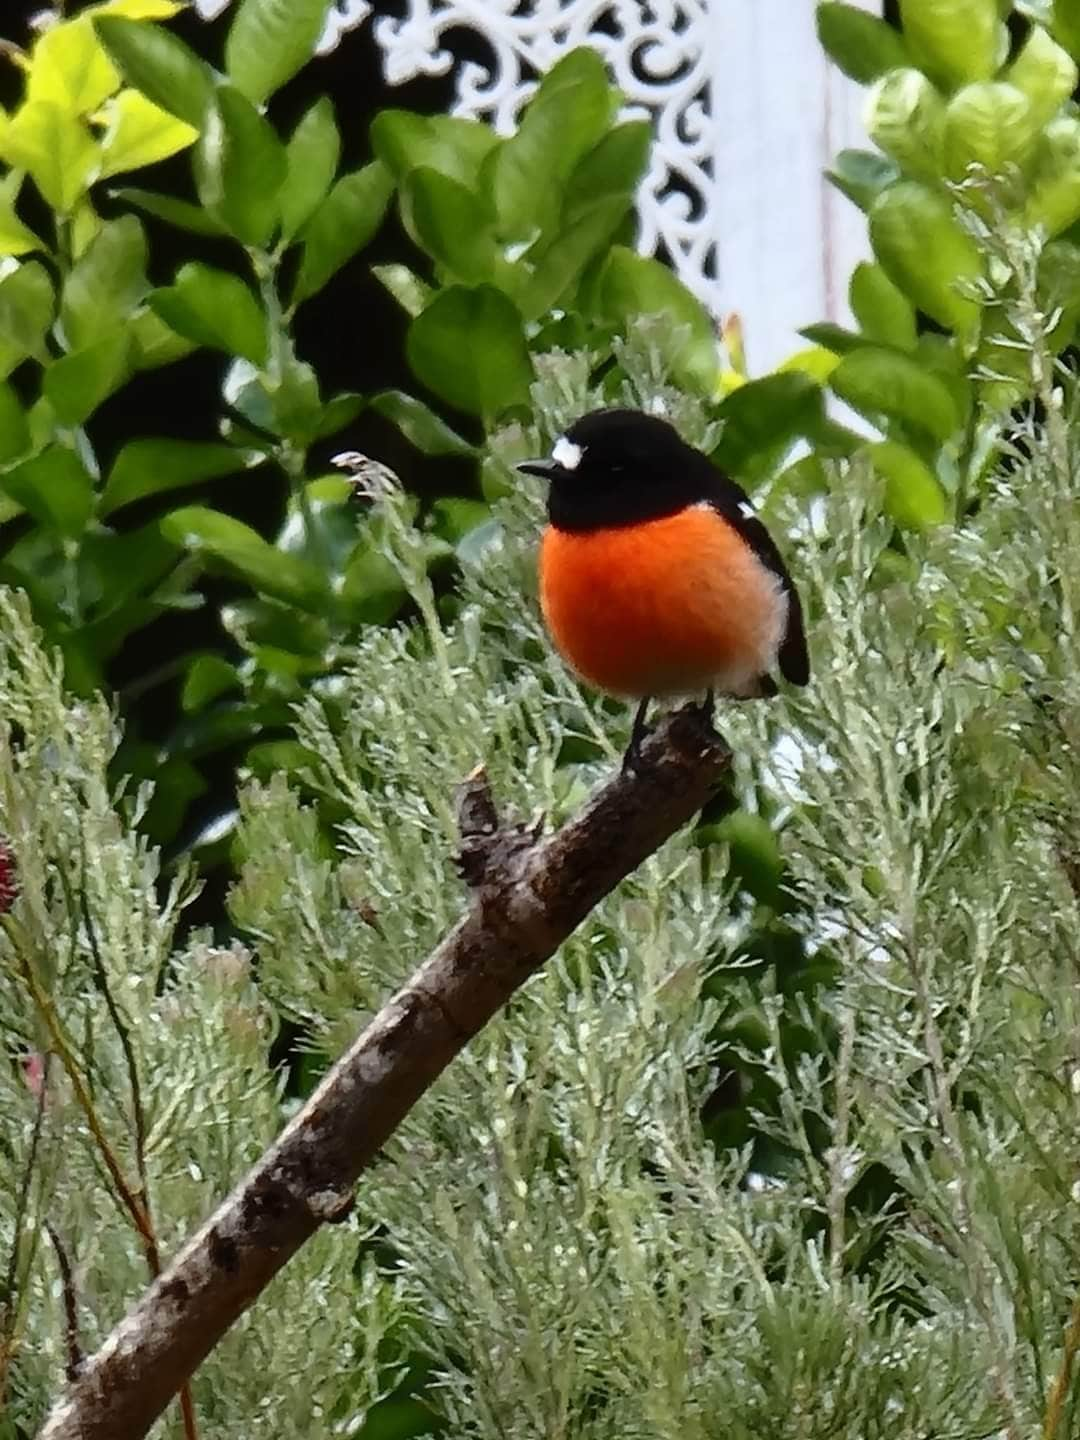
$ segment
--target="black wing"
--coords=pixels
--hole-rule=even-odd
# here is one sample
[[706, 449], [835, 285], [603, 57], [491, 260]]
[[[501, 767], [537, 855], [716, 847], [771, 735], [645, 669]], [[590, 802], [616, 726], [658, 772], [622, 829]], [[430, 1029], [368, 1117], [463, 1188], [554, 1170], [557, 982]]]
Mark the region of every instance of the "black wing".
[[724, 472], [701, 456], [710, 469], [709, 501], [726, 522], [740, 534], [765, 566], [780, 580], [789, 601], [786, 629], [778, 653], [780, 671], [788, 682], [800, 686], [808, 683], [810, 670], [800, 598], [782, 557], [766, 528], [743, 489]]

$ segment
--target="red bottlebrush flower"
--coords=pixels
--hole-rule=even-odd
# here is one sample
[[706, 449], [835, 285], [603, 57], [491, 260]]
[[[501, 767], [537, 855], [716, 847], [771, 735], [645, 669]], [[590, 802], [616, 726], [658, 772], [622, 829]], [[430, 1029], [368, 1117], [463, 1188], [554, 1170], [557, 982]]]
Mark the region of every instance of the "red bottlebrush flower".
[[19, 893], [18, 869], [15, 854], [8, 842], [0, 836], [0, 915], [7, 914], [11, 909]]

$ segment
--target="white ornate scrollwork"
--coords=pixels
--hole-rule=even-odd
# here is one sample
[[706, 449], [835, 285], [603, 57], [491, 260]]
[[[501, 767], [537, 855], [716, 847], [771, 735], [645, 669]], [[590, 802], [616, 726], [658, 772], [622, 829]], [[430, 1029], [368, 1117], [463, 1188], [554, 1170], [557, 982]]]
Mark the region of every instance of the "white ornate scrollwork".
[[[384, 54], [384, 72], [389, 83], [398, 84], [421, 74], [440, 75], [456, 67], [455, 114], [487, 119], [503, 134], [513, 129], [518, 113], [536, 86], [534, 76], [546, 70], [566, 52], [587, 43], [604, 57], [626, 99], [625, 118], [651, 118], [657, 131], [651, 164], [638, 193], [639, 247], [645, 253], [665, 251], [684, 282], [714, 310], [719, 304], [715, 271], [715, 233], [707, 218], [715, 213], [709, 90], [713, 75], [710, 53], [711, 29], [708, 0], [490, 0], [411, 0], [404, 18], [383, 17], [375, 21], [374, 35]], [[447, 32], [464, 27], [476, 34], [491, 54], [490, 60], [460, 62], [444, 42]]]
[[[336, 0], [329, 7], [323, 30], [316, 48], [316, 54], [326, 54], [337, 46], [345, 32], [359, 26], [371, 12], [373, 6], [366, 0]], [[233, 0], [194, 0], [194, 11], [204, 19], [214, 19], [223, 12]]]

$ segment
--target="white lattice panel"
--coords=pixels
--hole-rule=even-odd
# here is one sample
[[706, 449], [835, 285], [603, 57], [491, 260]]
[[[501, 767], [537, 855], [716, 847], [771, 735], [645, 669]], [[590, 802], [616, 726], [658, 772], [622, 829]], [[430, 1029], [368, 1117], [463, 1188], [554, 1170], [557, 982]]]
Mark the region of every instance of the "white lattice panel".
[[[486, 119], [505, 134], [535, 86], [534, 77], [575, 45], [591, 44], [604, 56], [627, 99], [627, 114], [652, 118], [657, 135], [652, 164], [639, 192], [640, 248], [649, 254], [663, 247], [683, 280], [719, 316], [736, 309], [743, 318], [749, 362], [755, 372], [771, 367], [798, 346], [797, 328], [814, 320], [847, 321], [846, 284], [852, 265], [868, 251], [863, 218], [821, 175], [837, 149], [863, 144], [861, 91], [829, 64], [816, 43], [813, 0], [411, 0], [394, 16], [363, 0], [337, 0], [330, 10], [320, 49], [330, 49], [370, 14], [387, 82], [394, 86], [421, 75], [454, 75], [454, 113]], [[465, 29], [480, 39], [485, 60], [467, 59], [453, 50], [454, 33]], [[220, 14], [231, 0], [194, 0], [200, 14]], [[854, 0], [866, 9], [880, 12], [878, 0]]]

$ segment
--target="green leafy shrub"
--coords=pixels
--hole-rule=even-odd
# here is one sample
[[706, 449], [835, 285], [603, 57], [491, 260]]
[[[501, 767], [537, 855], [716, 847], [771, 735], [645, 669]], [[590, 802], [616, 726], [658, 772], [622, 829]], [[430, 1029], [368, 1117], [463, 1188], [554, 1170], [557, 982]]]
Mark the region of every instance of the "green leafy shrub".
[[[841, 70], [871, 88], [867, 104], [868, 131], [881, 153], [846, 151], [838, 155], [829, 178], [866, 213], [875, 260], [858, 265], [851, 278], [850, 299], [858, 331], [817, 324], [802, 332], [839, 357], [828, 378], [832, 390], [880, 430], [885, 439], [866, 447], [873, 466], [886, 482], [889, 509], [904, 528], [926, 527], [963, 513], [989, 473], [1012, 408], [1030, 400], [1040, 384], [1032, 368], [1032, 309], [1054, 353], [1072, 345], [1080, 313], [1080, 121], [1071, 97], [1077, 85], [1078, 34], [1065, 6], [999, 4], [997, 0], [903, 0], [901, 33], [851, 5], [826, 0], [817, 10], [820, 39]], [[1015, 9], [1030, 17], [1022, 43], [1013, 54], [1005, 21]], [[1035, 269], [1034, 306], [1021, 300], [1026, 288], [1016, 256]]]

